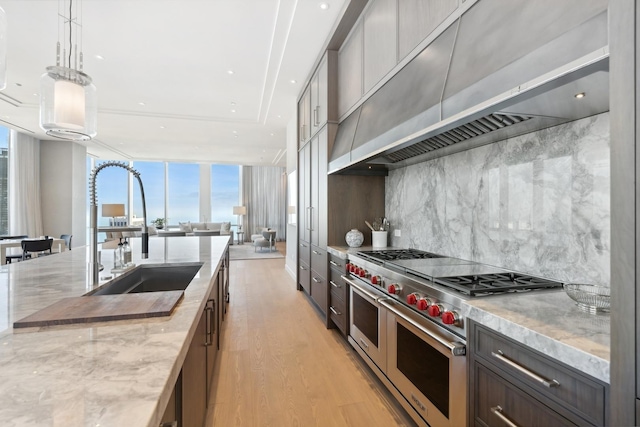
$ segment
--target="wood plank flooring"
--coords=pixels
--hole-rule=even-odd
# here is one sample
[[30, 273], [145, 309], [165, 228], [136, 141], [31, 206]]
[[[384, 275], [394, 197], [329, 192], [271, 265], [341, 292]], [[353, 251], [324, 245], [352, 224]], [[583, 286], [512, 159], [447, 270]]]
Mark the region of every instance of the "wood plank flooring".
[[213, 394], [205, 426], [351, 426], [383, 427], [415, 425], [336, 330], [327, 330], [306, 296], [295, 288], [295, 282], [284, 269], [284, 259], [240, 260], [230, 262], [230, 301], [222, 332], [222, 342], [216, 365]]

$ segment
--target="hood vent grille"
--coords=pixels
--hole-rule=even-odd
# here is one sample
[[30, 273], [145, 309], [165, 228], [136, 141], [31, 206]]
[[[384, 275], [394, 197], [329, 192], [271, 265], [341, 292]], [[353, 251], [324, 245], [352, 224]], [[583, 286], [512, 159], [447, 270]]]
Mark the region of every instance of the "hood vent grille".
[[414, 157], [442, 148], [473, 138], [523, 122], [533, 118], [532, 116], [517, 115], [498, 113], [493, 113], [435, 136], [431, 137], [400, 150], [386, 154], [385, 157], [393, 163], [399, 162]]

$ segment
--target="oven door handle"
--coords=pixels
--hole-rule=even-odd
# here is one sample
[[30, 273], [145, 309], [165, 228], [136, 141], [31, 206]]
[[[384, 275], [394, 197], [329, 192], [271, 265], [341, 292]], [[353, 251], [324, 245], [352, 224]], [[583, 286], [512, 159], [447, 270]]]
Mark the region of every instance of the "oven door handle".
[[443, 346], [450, 350], [453, 356], [462, 356], [466, 355], [466, 345], [458, 342], [452, 342], [440, 336], [433, 331], [429, 330], [413, 319], [404, 314], [393, 300], [389, 299], [378, 300], [380, 304], [393, 313], [419, 330], [423, 333], [436, 341]]
[[360, 285], [354, 282], [347, 277], [341, 274], [341, 278], [347, 283], [369, 298], [374, 302], [378, 302], [383, 298], [379, 296], [372, 293], [364, 288]]

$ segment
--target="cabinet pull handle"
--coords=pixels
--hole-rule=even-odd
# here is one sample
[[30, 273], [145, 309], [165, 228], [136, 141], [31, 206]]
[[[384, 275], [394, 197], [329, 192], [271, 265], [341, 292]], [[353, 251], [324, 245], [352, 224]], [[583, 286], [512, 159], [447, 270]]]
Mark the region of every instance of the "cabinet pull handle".
[[303, 271], [307, 269], [303, 266], [301, 265], [299, 266], [300, 270], [304, 270]]
[[204, 345], [207, 346], [211, 346], [213, 341], [211, 331], [213, 327], [211, 313], [212, 309], [208, 304], [210, 302], [214, 300], [210, 299], [207, 302], [207, 305], [205, 309], [205, 315], [209, 314], [208, 315], [205, 321], [206, 323], [205, 330], [206, 328], [206, 337]]
[[304, 125], [301, 125], [300, 128], [300, 140], [301, 142], [304, 141]]
[[336, 284], [334, 281], [330, 280], [330, 284], [334, 287], [337, 288], [341, 288], [341, 285]]
[[320, 106], [316, 106], [318, 107], [314, 108], [314, 125], [317, 126], [319, 125], [319, 110]]
[[178, 423], [177, 420], [175, 421], [161, 423], [160, 422], [159, 427], [178, 427]]
[[315, 277], [312, 277], [312, 280], [316, 283], [320, 283], [322, 282]]
[[213, 334], [214, 336], [217, 332], [217, 326], [216, 307], [216, 302], [217, 301], [213, 300], [213, 308], [211, 312], [212, 316], [212, 335], [211, 339], [213, 342]]
[[341, 313], [336, 310], [335, 310], [333, 306], [330, 306], [330, 310], [336, 315], [339, 316], [343, 314]]
[[492, 356], [505, 363], [511, 367], [528, 376], [534, 380], [540, 383], [549, 388], [555, 387], [559, 387], [560, 383], [555, 379], [548, 380], [538, 375], [527, 368], [521, 365], [510, 359], [499, 349], [497, 353], [491, 352]]
[[334, 266], [337, 267], [342, 267], [342, 265], [337, 263], [332, 260], [330, 260], [329, 263]]
[[364, 346], [367, 351], [368, 351], [369, 347], [367, 343], [361, 338], [360, 337], [360, 341], [363, 346]]
[[502, 413], [503, 409], [500, 405], [490, 408], [491, 412], [497, 416], [500, 420], [510, 427], [519, 427], [518, 425], [514, 423]]
[[318, 255], [320, 255], [320, 252], [316, 251], [317, 250], [312, 250], [313, 254]]
[[306, 244], [300, 243], [300, 247], [306, 248], [308, 246]]

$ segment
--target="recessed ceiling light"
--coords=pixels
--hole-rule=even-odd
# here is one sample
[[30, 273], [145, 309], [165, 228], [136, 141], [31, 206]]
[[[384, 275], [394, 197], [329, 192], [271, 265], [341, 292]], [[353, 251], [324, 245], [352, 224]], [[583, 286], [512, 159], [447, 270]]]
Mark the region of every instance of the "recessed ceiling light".
[[289, 81], [291, 82], [289, 83], [294, 84], [298, 82], [294, 79], [293, 79]]
[[231, 109], [231, 112], [234, 113], [237, 111], [235, 109]]
[[96, 53], [95, 58], [99, 60], [104, 60], [104, 57], [102, 55], [97, 54]]
[[231, 132], [234, 134], [235, 134], [239, 133], [235, 130]]
[[271, 133], [270, 136], [274, 136], [274, 133]]
[[165, 126], [160, 126], [160, 129], [165, 129]]
[[234, 71], [233, 70], [229, 70], [226, 72], [230, 75], [233, 75], [234, 73]]
[[575, 96], [574, 94], [575, 98], [580, 99], [586, 96], [586, 93], [584, 92], [580, 92], [582, 93], [577, 93]]
[[33, 93], [33, 96], [39, 96], [39, 94], [37, 93]]
[[329, 9], [330, 5], [327, 3], [323, 2], [319, 4], [320, 9], [325, 10]]
[[230, 105], [234, 106], [237, 104], [235, 102], [231, 102]]
[[238, 138], [238, 135], [234, 135], [234, 138]]
[[139, 102], [138, 104], [142, 106], [143, 106], [147, 105], [143, 102]]
[[281, 115], [277, 115], [277, 118], [281, 118], [282, 116]]

